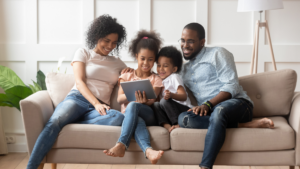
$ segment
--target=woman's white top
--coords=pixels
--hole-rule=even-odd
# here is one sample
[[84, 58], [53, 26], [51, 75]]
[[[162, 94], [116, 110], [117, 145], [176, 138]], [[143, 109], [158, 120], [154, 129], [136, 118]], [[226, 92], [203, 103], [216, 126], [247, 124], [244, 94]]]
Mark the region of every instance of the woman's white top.
[[[108, 104], [110, 104], [110, 100], [111, 94], [115, 85], [118, 81], [120, 73], [123, 69], [127, 67], [125, 63], [118, 57], [114, 56], [102, 56], [96, 53], [92, 50], [87, 49], [83, 48], [79, 48], [76, 52], [73, 60], [72, 61], [71, 65], [77, 61], [85, 63], [86, 75], [86, 84], [89, 89], [95, 97]], [[78, 90], [75, 83], [74, 87], [72, 89]]]
[[180, 101], [173, 99], [175, 101], [183, 105], [185, 105], [191, 108], [193, 107], [187, 93], [183, 82], [181, 78], [178, 74], [174, 73], [173, 73], [170, 75], [162, 81], [164, 88], [162, 92], [162, 100], [165, 95], [164, 91], [167, 90], [168, 90], [172, 93], [177, 93], [177, 90], [179, 86], [182, 86], [184, 88], [187, 95], [187, 100], [185, 101]]

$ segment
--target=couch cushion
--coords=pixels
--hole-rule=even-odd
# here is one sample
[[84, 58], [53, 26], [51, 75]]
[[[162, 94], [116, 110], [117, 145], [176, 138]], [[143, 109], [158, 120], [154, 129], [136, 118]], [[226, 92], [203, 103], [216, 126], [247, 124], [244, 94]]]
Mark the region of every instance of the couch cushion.
[[290, 111], [293, 96], [296, 85], [297, 79], [297, 75], [295, 71], [290, 69], [283, 70], [269, 72], [266, 72], [253, 75], [245, 76], [239, 78], [239, 82], [240, 84], [254, 103], [253, 116], [254, 117], [276, 116], [279, 115], [288, 115]]
[[[120, 135], [121, 131], [121, 127], [113, 126], [96, 125], [84, 124], [70, 124], [65, 126], [59, 134], [58, 138], [56, 142], [52, 148], [71, 148], [94, 149], [100, 149], [102, 150], [111, 148], [115, 145]], [[154, 149], [159, 150], [165, 150], [170, 149], [170, 143], [169, 132], [165, 128], [157, 126], [151, 126], [147, 127], [150, 134], [151, 145]], [[130, 145], [128, 149], [130, 151], [143, 151], [139, 147], [135, 140], [132, 137]]]
[[[294, 130], [290, 127], [285, 118], [281, 117], [269, 117], [274, 121], [275, 129], [248, 128], [238, 128], [227, 129], [226, 134], [226, 138], [223, 146], [221, 151], [261, 151], [282, 150], [293, 149], [295, 146], [295, 135]], [[172, 131], [170, 136], [171, 144], [171, 149], [177, 151], [203, 151], [205, 138], [207, 131], [206, 129], [189, 129], [179, 128]]]
[[[75, 79], [73, 74], [69, 74], [55, 73], [51, 72], [53, 73], [48, 73], [46, 77], [46, 82], [47, 90], [53, 103], [54, 107], [56, 107], [59, 103], [63, 101], [74, 85], [75, 83]], [[120, 106], [117, 102], [118, 89], [118, 85], [116, 85], [112, 93], [110, 101], [110, 107], [113, 109], [121, 111], [120, 110]]]

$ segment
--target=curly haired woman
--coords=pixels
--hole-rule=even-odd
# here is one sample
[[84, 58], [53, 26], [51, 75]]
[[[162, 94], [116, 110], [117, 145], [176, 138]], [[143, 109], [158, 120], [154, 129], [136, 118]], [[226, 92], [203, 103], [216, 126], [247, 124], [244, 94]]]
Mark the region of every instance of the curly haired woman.
[[117, 126], [121, 126], [122, 122], [124, 118], [123, 114], [116, 110], [110, 109], [109, 104], [111, 94], [114, 87], [123, 68], [126, 73], [126, 65], [117, 57], [107, 55], [110, 53], [118, 53], [121, 46], [126, 39], [126, 29], [116, 21], [116, 19], [108, 15], [102, 15], [93, 21], [88, 30], [86, 41], [88, 49], [84, 48], [81, 48], [77, 50], [71, 64], [73, 67], [75, 78], [75, 85], [64, 100], [56, 108], [53, 114], [40, 134], [36, 142], [30, 157], [27, 167], [27, 169], [34, 169], [38, 168], [41, 162], [49, 150], [51, 149], [57, 138], [59, 133], [64, 126], [71, 123], [92, 124]]

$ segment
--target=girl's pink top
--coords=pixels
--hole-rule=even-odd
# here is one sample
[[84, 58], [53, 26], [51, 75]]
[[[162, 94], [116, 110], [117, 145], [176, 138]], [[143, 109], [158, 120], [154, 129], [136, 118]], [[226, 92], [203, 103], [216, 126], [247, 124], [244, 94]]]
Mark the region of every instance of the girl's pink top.
[[[131, 73], [127, 73], [123, 74], [119, 77], [119, 82], [122, 78], [122, 80], [127, 81], [133, 81], [140, 80], [149, 79], [153, 87], [163, 87], [162, 80], [159, 76], [153, 73], [148, 77], [143, 79], [137, 76], [136, 75], [135, 71]], [[128, 103], [126, 104], [121, 104], [121, 112], [124, 113], [125, 113], [125, 110], [128, 104]]]

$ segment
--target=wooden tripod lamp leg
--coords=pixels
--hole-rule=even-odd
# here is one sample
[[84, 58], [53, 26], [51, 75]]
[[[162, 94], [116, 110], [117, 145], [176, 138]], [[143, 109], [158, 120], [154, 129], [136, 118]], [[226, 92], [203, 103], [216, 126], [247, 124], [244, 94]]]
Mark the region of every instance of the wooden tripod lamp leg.
[[255, 27], [254, 35], [253, 44], [253, 48], [251, 61], [250, 70], [250, 75], [254, 74], [253, 73], [254, 61], [255, 55], [255, 51], [256, 47], [255, 49], [256, 44], [255, 46], [256, 40], [256, 25]]
[[275, 59], [273, 49], [270, 35], [269, 30], [268, 24], [266, 20], [266, 22], [265, 29], [267, 33], [268, 42], [270, 47], [272, 57], [272, 61], [275, 72], [277, 69]]
[[254, 61], [255, 65], [255, 74], [257, 74], [258, 60], [258, 51], [259, 37], [259, 30], [260, 24], [259, 26], [259, 21], [257, 21], [256, 24], [256, 36], [255, 41], [256, 39], [255, 44], [255, 63]]

